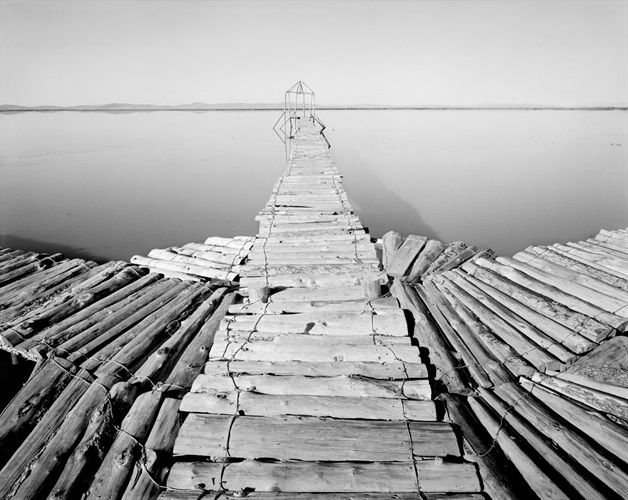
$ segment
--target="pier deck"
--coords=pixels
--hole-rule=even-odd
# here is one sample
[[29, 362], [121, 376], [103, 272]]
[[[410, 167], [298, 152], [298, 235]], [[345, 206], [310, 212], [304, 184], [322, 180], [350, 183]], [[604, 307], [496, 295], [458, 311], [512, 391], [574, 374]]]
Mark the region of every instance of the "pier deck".
[[277, 182], [268, 202], [259, 215], [260, 229], [242, 270], [240, 283], [251, 291], [269, 286], [274, 292], [266, 303], [261, 300], [232, 305], [217, 332], [205, 369], [181, 404], [181, 411], [189, 412], [176, 440], [174, 453], [183, 457], [174, 464], [168, 480], [169, 489], [192, 490], [201, 482], [208, 491], [288, 491], [292, 493], [414, 493], [479, 492], [482, 488], [475, 464], [464, 462], [452, 424], [443, 421], [432, 398], [427, 367], [421, 362], [419, 349], [410, 339], [407, 318], [394, 297], [380, 297], [380, 283], [388, 281], [380, 268], [374, 245], [351, 208], [342, 185], [342, 176], [330, 158], [326, 143], [311, 123], [303, 120], [285, 173]]

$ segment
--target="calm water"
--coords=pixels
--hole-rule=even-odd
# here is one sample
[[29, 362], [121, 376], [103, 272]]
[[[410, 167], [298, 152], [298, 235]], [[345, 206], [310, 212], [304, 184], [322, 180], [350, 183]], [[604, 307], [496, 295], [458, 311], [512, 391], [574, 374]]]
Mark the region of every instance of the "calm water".
[[[96, 259], [128, 259], [135, 254], [146, 254], [150, 249], [203, 240], [210, 235], [230, 236], [256, 234], [254, 217], [267, 201], [273, 184], [286, 167], [283, 145], [272, 130], [277, 111], [252, 112], [40, 113], [1, 115], [0, 210], [0, 245], [39, 251], [61, 251], [67, 255]], [[542, 111], [320, 111], [336, 162], [344, 174], [349, 198], [365, 226], [377, 237], [389, 230], [426, 235], [447, 242], [460, 239], [508, 256], [530, 245], [581, 240], [605, 229], [628, 226], [628, 138], [626, 112]]]

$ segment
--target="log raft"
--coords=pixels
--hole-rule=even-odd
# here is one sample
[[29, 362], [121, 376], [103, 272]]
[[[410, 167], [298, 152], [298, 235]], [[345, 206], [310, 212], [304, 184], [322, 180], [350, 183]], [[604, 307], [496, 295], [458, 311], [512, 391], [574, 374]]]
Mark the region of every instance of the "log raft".
[[[530, 247], [509, 259], [467, 244], [391, 232], [375, 242], [353, 211], [324, 139], [312, 123], [302, 118], [287, 168], [258, 217], [259, 232], [255, 237], [210, 238], [133, 257], [132, 262], [96, 263], [0, 248], [0, 348], [38, 362], [35, 372], [0, 415], [0, 498], [196, 499], [200, 498], [319, 499], [575, 499], [628, 497], [628, 298], [628, 231], [603, 229], [596, 237], [575, 243]], [[381, 264], [375, 248], [383, 249]]]

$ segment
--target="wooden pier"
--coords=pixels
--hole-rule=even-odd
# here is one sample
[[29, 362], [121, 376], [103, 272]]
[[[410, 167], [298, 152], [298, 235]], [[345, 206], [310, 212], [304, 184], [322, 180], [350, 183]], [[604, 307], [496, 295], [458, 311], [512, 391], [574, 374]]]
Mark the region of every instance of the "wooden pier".
[[53, 498], [197, 500], [203, 498], [427, 500], [628, 498], [628, 231], [604, 231], [584, 242], [531, 247], [509, 259], [459, 242], [445, 243], [419, 236], [391, 232], [375, 243], [353, 212], [325, 140], [314, 122], [304, 117], [298, 121], [287, 167], [257, 219], [261, 223], [256, 237], [217, 238], [154, 251], [145, 257], [102, 265], [58, 256], [0, 249], [0, 348], [38, 363], [29, 380], [0, 415], [0, 500]]

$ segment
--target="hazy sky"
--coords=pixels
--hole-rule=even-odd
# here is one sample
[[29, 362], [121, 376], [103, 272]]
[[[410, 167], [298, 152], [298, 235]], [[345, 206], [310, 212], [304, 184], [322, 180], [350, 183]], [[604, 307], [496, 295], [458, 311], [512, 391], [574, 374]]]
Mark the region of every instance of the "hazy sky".
[[0, 101], [4, 104], [36, 105], [41, 104], [68, 105], [119, 102], [161, 104], [283, 101], [283, 91], [301, 79], [317, 92], [317, 101], [326, 104], [438, 104], [527, 103], [569, 105], [623, 105], [627, 104], [628, 1], [479, 0], [455, 1], [322, 1], [103, 0], [97, 1], [23, 0], [0, 0]]

